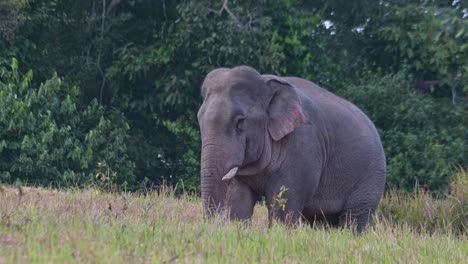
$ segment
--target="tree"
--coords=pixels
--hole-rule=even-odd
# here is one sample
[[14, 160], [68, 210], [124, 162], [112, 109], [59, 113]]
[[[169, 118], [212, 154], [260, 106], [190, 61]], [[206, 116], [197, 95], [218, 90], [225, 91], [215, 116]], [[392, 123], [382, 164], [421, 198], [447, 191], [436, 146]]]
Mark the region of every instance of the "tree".
[[77, 100], [80, 90], [76, 87], [71, 87], [64, 85], [61, 79], [54, 75], [38, 87], [32, 86], [33, 72], [29, 71], [23, 75], [19, 74], [17, 61], [13, 59], [10, 66], [0, 66], [0, 178], [2, 182], [12, 182], [18, 180], [32, 184], [64, 186], [94, 182], [95, 176], [102, 166], [108, 168], [106, 175], [112, 183], [122, 187], [127, 187], [135, 184], [134, 165], [127, 153], [127, 139], [128, 125], [122, 116], [109, 113], [94, 100], [91, 104], [84, 106], [77, 106]]
[[[199, 90], [204, 77], [212, 68], [251, 65], [261, 72], [303, 77], [316, 82], [326, 88], [353, 100], [377, 123], [386, 148], [391, 183], [410, 190], [416, 180], [435, 189], [443, 189], [449, 181], [451, 166], [456, 163], [464, 165], [468, 161], [459, 154], [466, 141], [466, 131], [460, 115], [466, 110], [467, 52], [466, 1], [413, 0], [409, 1], [391, 0], [374, 1], [314, 0], [249, 1], [243, 0], [157, 1], [85, 0], [81, 1], [61, 0], [8, 0], [1, 3], [0, 34], [9, 37], [0, 39], [0, 64], [15, 58], [22, 64], [17, 76], [27, 76], [27, 69], [33, 69], [34, 76], [27, 88], [35, 91], [54, 76], [66, 87], [78, 87], [79, 93], [73, 96], [77, 111], [73, 114], [82, 118], [81, 110], [95, 104], [92, 117], [102, 116], [109, 121], [109, 131], [128, 124], [128, 128], [120, 132], [125, 140], [125, 159], [134, 163], [132, 184], [159, 184], [164, 181], [173, 185], [182, 180], [195, 190], [198, 185], [199, 141], [196, 113], [201, 101]], [[75, 127], [87, 132], [87, 122], [78, 122]], [[419, 162], [418, 155], [426, 155], [431, 162]], [[385, 104], [385, 100], [394, 103], [392, 107]], [[381, 79], [387, 81], [396, 87], [385, 84]], [[98, 143], [93, 148], [102, 149]]]

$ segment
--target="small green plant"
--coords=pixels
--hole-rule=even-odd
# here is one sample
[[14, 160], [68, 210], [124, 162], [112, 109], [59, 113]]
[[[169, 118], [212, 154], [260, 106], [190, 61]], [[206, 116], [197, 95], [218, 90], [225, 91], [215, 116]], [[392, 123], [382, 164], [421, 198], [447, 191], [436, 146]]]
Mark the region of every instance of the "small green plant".
[[284, 185], [280, 187], [280, 191], [275, 198], [276, 203], [278, 204], [278, 208], [282, 210], [283, 211], [285, 211], [286, 207], [286, 203], [288, 199], [287, 198], [283, 198], [284, 193], [289, 189], [284, 186]]
[[[286, 208], [286, 204], [288, 199], [284, 197], [284, 195], [288, 189], [283, 184], [280, 188], [280, 190], [277, 195], [274, 199], [273, 203], [270, 205], [272, 214], [270, 215], [271, 219], [270, 220], [270, 224], [274, 217], [277, 216], [279, 212], [285, 212]], [[289, 218], [287, 214], [285, 218]]]

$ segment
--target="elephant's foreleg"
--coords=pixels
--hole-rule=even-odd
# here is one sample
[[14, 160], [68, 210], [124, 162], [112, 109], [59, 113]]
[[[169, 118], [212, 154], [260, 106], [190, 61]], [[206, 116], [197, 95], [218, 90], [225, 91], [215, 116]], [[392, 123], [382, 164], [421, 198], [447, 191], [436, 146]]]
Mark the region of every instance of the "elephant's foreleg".
[[231, 180], [228, 186], [226, 197], [226, 204], [230, 212], [230, 219], [235, 220], [247, 221], [251, 218], [255, 204], [258, 199], [258, 195], [247, 185], [236, 178]]

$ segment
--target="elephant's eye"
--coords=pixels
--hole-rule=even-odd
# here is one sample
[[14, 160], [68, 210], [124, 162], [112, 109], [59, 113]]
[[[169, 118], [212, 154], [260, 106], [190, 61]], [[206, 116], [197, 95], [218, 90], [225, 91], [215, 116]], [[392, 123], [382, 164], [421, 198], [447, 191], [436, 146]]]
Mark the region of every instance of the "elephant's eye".
[[244, 125], [245, 123], [245, 119], [243, 118], [239, 118], [237, 121], [236, 128], [238, 132], [240, 132], [244, 130], [245, 129]]

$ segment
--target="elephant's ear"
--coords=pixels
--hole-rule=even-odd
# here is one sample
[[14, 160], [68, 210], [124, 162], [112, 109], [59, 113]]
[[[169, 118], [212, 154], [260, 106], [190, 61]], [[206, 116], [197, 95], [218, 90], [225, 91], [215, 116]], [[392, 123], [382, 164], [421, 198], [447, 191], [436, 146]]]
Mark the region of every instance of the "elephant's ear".
[[268, 130], [273, 140], [278, 141], [293, 131], [302, 124], [308, 122], [303, 112], [301, 102], [298, 94], [295, 88], [287, 81], [281, 78], [271, 75], [264, 75], [265, 82], [268, 88], [273, 92], [268, 108], [269, 121], [268, 124]]

